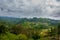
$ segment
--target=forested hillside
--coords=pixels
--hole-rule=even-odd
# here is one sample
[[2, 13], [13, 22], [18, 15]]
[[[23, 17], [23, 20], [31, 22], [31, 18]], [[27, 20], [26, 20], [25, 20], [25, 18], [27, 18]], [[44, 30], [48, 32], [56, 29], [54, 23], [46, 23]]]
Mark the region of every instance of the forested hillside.
[[58, 29], [58, 25], [60, 22], [60, 20], [56, 20], [45, 18], [35, 18], [37, 17], [31, 18], [18, 18], [4, 17], [0, 17], [0, 40], [58, 40], [58, 31], [59, 33]]

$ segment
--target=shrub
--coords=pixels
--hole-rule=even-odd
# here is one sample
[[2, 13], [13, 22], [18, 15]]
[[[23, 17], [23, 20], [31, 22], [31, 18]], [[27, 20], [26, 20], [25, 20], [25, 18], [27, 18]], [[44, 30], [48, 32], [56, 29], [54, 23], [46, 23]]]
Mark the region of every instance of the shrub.
[[7, 36], [4, 34], [0, 34], [0, 40], [9, 40]]
[[28, 40], [27, 36], [24, 34], [20, 34], [17, 36], [17, 40]]
[[16, 40], [16, 35], [11, 33], [8, 33], [4, 34], [0, 34], [0, 40]]
[[17, 35], [11, 33], [7, 33], [6, 36], [7, 36], [9, 40], [16, 40]]

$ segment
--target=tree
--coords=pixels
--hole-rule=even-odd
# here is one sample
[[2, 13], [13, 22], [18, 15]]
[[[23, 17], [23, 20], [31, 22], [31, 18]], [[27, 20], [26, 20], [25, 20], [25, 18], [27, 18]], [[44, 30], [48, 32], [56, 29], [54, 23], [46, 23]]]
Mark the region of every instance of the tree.
[[32, 36], [33, 39], [36, 40], [40, 39], [40, 36], [38, 32], [36, 31], [35, 31]]
[[6, 33], [7, 29], [8, 30], [6, 26], [4, 25], [0, 25], [0, 33]]
[[23, 28], [21, 24], [19, 24], [17, 25], [13, 27], [12, 27], [10, 31], [12, 32], [10, 33], [19, 34], [22, 32]]
[[58, 40], [59, 40], [60, 34], [60, 22], [58, 25], [58, 30], [57, 28], [58, 32]]
[[58, 34], [60, 34], [60, 24], [58, 24]]

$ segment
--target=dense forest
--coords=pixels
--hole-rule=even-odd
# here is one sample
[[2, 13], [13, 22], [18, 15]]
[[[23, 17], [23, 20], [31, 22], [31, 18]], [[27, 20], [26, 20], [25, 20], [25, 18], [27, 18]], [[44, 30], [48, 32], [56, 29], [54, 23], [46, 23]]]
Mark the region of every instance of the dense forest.
[[18, 18], [4, 17], [0, 17], [0, 40], [59, 40], [60, 34], [60, 20], [57, 20], [45, 18], [35, 18], [37, 17], [31, 18]]

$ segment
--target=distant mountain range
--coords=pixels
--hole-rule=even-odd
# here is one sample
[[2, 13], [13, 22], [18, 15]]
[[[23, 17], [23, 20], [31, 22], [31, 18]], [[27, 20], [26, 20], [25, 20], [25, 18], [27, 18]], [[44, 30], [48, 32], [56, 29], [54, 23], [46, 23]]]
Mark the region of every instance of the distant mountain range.
[[32, 22], [37, 22], [35, 23], [39, 22], [44, 23], [48, 23], [54, 25], [58, 24], [59, 22], [60, 24], [60, 20], [56, 20], [45, 18], [35, 18], [37, 17], [31, 18], [19, 18], [7, 17], [0, 17], [0, 22], [7, 22], [17, 24], [22, 23], [27, 21]]

